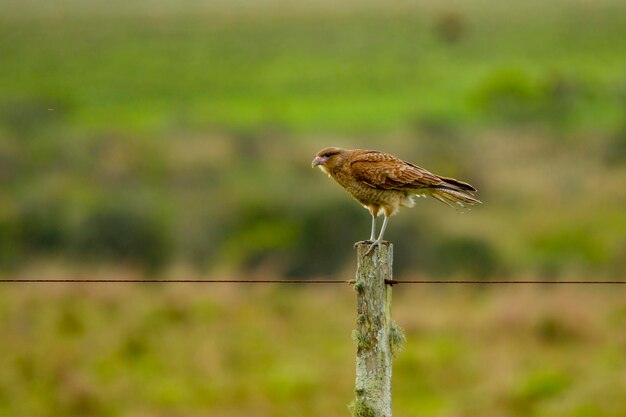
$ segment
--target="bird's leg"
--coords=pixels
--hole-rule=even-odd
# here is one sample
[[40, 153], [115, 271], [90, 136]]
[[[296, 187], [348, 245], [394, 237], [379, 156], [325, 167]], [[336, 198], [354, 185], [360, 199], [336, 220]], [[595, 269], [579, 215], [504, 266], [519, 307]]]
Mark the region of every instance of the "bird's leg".
[[373, 241], [372, 242], [375, 240], [376, 226], [376, 218], [375, 214], [372, 214], [372, 220], [371, 231], [371, 235], [369, 241]]
[[385, 232], [389, 217], [386, 215], [385, 214], [383, 224], [378, 238], [377, 240], [378, 242], [382, 241], [384, 233]]
[[366, 255], [370, 253], [375, 246], [380, 247], [386, 227], [388, 222], [388, 218], [390, 218], [386, 215], [385, 214], [383, 224], [379, 235], [377, 239], [373, 241], [372, 245], [370, 247], [366, 253]]

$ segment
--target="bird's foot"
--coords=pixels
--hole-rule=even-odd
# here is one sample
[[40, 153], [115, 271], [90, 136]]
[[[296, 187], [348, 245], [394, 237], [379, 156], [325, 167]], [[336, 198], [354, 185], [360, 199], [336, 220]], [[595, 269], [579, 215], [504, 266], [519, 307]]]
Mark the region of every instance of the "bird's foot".
[[[381, 240], [380, 239], [376, 239], [378, 240], [373, 241], [371, 245], [365, 254], [366, 256], [375, 248], [373, 247], [377, 247], [380, 249], [381, 244]], [[368, 243], [372, 241], [366, 241]]]

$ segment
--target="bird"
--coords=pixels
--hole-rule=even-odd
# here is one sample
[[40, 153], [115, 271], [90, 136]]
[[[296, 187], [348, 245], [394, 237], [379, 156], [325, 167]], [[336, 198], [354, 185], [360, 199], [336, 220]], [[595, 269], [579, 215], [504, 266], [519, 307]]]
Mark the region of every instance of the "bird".
[[[320, 150], [312, 161], [312, 167], [318, 167], [341, 186], [369, 212], [372, 218], [371, 233], [369, 240], [372, 244], [366, 254], [376, 247], [380, 248], [389, 218], [398, 213], [400, 207], [414, 207], [416, 197], [430, 196], [452, 207], [463, 209], [482, 202], [475, 197], [476, 188], [465, 182], [452, 178], [436, 175], [414, 164], [402, 160], [390, 154], [375, 150], [351, 149], [344, 149], [337, 147], [330, 147]], [[378, 237], [376, 237], [376, 217], [384, 214], [383, 223]]]

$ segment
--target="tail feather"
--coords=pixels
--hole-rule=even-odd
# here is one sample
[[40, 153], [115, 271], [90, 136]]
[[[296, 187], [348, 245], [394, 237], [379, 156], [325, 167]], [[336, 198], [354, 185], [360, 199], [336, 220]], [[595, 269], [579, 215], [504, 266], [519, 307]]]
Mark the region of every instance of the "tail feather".
[[448, 177], [438, 176], [438, 178], [442, 180], [444, 183], [443, 185], [451, 188], [457, 190], [461, 190], [465, 191], [476, 192], [477, 190], [471, 185], [465, 182], [452, 178]]
[[[470, 206], [483, 203], [473, 195], [477, 190], [471, 185], [462, 181], [447, 177], [437, 176], [435, 177], [441, 181], [426, 187], [420, 187], [410, 191], [416, 196], [430, 196], [457, 210], [461, 210], [466, 209]], [[412, 204], [412, 200], [409, 202]]]
[[476, 204], [481, 204], [482, 202], [474, 197], [471, 193], [471, 191], [463, 191], [450, 188], [452, 187], [442, 186], [430, 188], [430, 195], [434, 198], [449, 206], [459, 209], [463, 209]]

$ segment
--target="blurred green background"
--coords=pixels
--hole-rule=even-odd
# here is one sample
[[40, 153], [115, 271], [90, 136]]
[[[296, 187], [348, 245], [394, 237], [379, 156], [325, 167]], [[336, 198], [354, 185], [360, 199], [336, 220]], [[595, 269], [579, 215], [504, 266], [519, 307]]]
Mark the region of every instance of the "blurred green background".
[[[395, 244], [395, 278], [480, 279], [623, 279], [626, 265], [626, 3], [616, 0], [493, 1], [309, 1], [264, 0], [208, 1], [0, 0], [0, 276], [7, 278], [352, 278], [355, 265], [352, 243], [369, 237], [369, 214], [309, 163], [317, 151], [327, 145], [385, 150], [440, 174], [464, 179], [477, 187], [484, 204], [464, 215], [430, 199], [392, 219], [386, 237]], [[353, 387], [353, 295], [350, 288], [253, 288], [92, 286], [1, 286], [0, 291], [0, 415], [23, 416], [241, 416], [345, 416]], [[619, 289], [489, 290], [414, 287], [395, 289], [397, 321], [407, 329], [408, 345], [395, 364], [395, 414], [429, 416], [625, 416], [626, 301]]]

